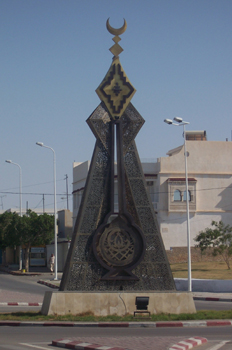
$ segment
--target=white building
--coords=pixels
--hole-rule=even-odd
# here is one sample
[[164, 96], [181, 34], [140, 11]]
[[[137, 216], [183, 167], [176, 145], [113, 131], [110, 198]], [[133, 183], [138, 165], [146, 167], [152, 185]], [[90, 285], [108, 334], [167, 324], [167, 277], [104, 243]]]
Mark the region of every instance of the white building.
[[[195, 132], [191, 131], [186, 133], [186, 144], [188, 155], [188, 173], [189, 195], [190, 221], [191, 247], [195, 245], [194, 237], [202, 230], [210, 226], [211, 222], [222, 220], [224, 223], [232, 225], [232, 142], [220, 141], [207, 141], [205, 132]], [[142, 163], [148, 191], [150, 193], [155, 212], [156, 212], [161, 233], [166, 250], [176, 247], [187, 247], [187, 241], [186, 205], [185, 176], [184, 145], [171, 150], [167, 153], [168, 157], [164, 157], [158, 158], [157, 162], [149, 163]], [[81, 200], [90, 164], [87, 160], [85, 163], [73, 163], [73, 217], [75, 221]], [[117, 206], [117, 185], [115, 191], [116, 195], [115, 202], [115, 206]]]
[[[194, 237], [202, 230], [210, 226], [211, 222], [222, 220], [224, 223], [232, 225], [232, 164], [231, 160], [232, 152], [232, 142], [220, 141], [207, 141], [205, 136], [202, 141], [196, 136], [200, 133], [195, 132], [196, 137], [192, 139], [188, 139], [188, 135], [193, 135], [193, 132], [186, 132], [186, 144], [188, 155], [188, 172], [190, 220], [191, 245], [194, 246]], [[159, 170], [158, 168], [157, 186], [159, 187], [158, 218], [161, 232], [164, 242], [166, 248], [186, 246], [187, 242], [186, 225], [186, 204], [184, 154], [184, 147], [182, 146], [168, 152], [168, 157], [159, 158], [158, 162]]]

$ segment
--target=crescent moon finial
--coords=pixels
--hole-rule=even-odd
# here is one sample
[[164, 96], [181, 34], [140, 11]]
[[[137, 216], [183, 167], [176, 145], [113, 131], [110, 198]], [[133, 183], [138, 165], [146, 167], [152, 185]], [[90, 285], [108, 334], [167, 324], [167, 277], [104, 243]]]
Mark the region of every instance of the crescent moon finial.
[[106, 24], [107, 29], [112, 35], [116, 35], [118, 36], [122, 34], [126, 31], [127, 27], [127, 23], [125, 19], [124, 18], [124, 23], [122, 27], [118, 28], [114, 28], [110, 26], [109, 22], [109, 18], [108, 17]]

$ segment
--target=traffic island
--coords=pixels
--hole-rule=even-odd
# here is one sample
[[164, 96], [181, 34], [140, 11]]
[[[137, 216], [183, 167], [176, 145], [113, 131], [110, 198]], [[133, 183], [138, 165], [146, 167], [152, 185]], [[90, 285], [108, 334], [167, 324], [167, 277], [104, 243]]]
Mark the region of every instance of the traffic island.
[[90, 313], [96, 316], [119, 315], [117, 316], [133, 315], [136, 310], [136, 297], [144, 297], [149, 298], [149, 300], [146, 311], [148, 311], [152, 314], [169, 313], [175, 314], [188, 313], [197, 313], [193, 299], [192, 293], [186, 292], [106, 292], [77, 292], [67, 291], [63, 292], [59, 291], [46, 291], [44, 297], [41, 313], [44, 315], [66, 315], [70, 314], [75, 315]]

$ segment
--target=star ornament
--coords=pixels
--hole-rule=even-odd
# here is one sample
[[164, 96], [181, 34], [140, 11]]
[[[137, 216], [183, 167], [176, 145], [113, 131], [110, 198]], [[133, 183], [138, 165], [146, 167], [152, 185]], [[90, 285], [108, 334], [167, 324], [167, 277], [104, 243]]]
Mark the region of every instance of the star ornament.
[[122, 115], [129, 103], [136, 91], [130, 82], [125, 73], [118, 58], [115, 58], [112, 63], [109, 70], [106, 75], [102, 82], [96, 90], [96, 92], [99, 96], [100, 100], [104, 102], [110, 114], [113, 119], [119, 119]]

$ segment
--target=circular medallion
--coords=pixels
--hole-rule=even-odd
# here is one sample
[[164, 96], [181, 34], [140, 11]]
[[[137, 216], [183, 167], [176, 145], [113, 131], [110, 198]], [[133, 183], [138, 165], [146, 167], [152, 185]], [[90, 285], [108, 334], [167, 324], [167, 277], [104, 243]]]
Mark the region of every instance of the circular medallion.
[[111, 229], [106, 229], [101, 236], [99, 242], [101, 249], [101, 254], [103, 259], [109, 264], [115, 266], [124, 266], [129, 264], [133, 261], [135, 250], [135, 243], [132, 235], [129, 230], [121, 229], [116, 227]]
[[97, 230], [94, 236], [93, 243], [93, 250], [96, 257], [100, 264], [106, 268], [110, 270], [118, 271], [119, 272], [125, 269], [131, 269], [137, 265], [142, 258], [145, 251], [145, 245], [143, 237], [141, 232], [139, 228], [129, 222], [125, 216], [119, 216], [110, 223], [105, 225], [104, 224]]

